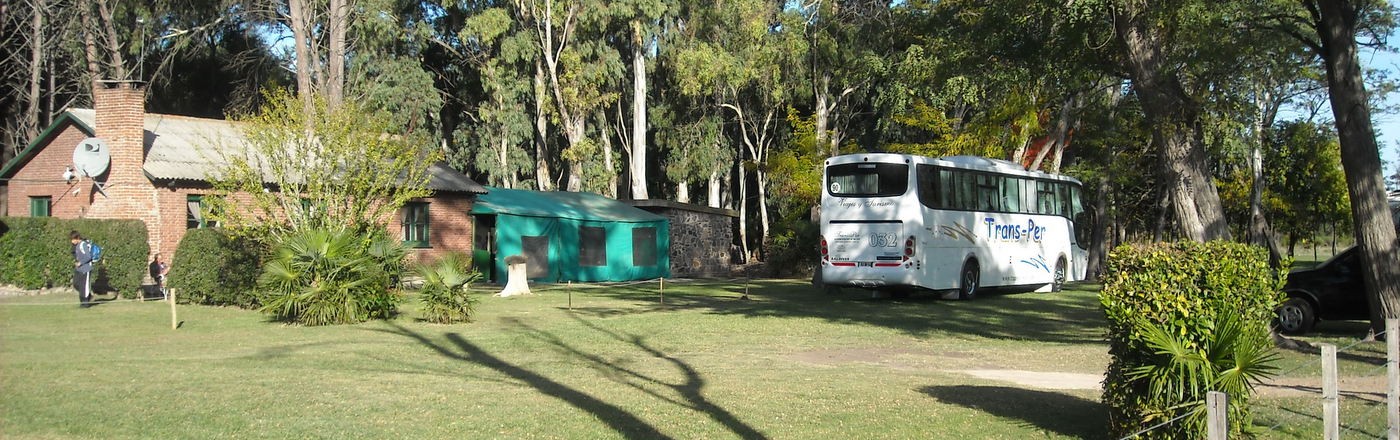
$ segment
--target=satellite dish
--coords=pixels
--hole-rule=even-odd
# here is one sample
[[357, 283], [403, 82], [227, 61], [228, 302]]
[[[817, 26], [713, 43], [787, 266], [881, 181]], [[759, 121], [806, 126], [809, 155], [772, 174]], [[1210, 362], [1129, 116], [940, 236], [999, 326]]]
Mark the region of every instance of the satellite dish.
[[107, 171], [110, 163], [110, 152], [106, 142], [99, 138], [92, 137], [85, 139], [78, 144], [73, 153], [73, 163], [80, 175], [91, 177], [99, 176]]

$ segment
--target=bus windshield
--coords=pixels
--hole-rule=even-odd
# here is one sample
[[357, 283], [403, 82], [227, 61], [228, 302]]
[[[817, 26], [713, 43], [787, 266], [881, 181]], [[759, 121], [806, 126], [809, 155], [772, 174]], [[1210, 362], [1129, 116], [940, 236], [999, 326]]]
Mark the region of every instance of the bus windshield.
[[873, 197], [896, 196], [904, 194], [908, 186], [908, 165], [892, 163], [851, 163], [828, 166], [827, 171], [828, 192], [834, 196], [861, 197]]

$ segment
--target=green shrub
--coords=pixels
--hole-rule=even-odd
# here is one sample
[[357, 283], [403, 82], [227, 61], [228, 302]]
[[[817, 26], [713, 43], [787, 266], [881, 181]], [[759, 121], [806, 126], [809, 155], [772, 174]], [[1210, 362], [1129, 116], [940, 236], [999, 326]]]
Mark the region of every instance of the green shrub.
[[1111, 432], [1116, 438], [1188, 413], [1183, 420], [1143, 434], [1143, 438], [1184, 438], [1205, 436], [1204, 399], [1208, 390], [1229, 394], [1231, 438], [1252, 425], [1248, 403], [1253, 384], [1273, 371], [1275, 356], [1268, 331], [1274, 310], [1284, 298], [1280, 290], [1285, 274], [1273, 272], [1264, 249], [1236, 243], [1220, 242], [1120, 246], [1109, 255], [1105, 285], [1099, 297], [1109, 320], [1110, 363], [1104, 388], [1103, 402], [1109, 407]]
[[391, 287], [397, 275], [386, 268], [401, 267], [401, 262], [386, 262], [385, 258], [392, 258], [392, 245], [374, 242], [348, 232], [314, 229], [290, 234], [281, 239], [270, 261], [265, 264], [258, 283], [264, 313], [270, 314], [279, 320], [310, 325], [359, 323], [371, 319], [392, 317], [402, 299]]
[[414, 273], [423, 278], [424, 283], [420, 291], [420, 297], [423, 304], [424, 321], [444, 324], [470, 321], [476, 298], [470, 294], [468, 287], [471, 283], [481, 279], [481, 274], [471, 268], [471, 260], [463, 254], [454, 251], [433, 262], [414, 265]]
[[188, 230], [179, 244], [167, 276], [167, 288], [176, 289], [177, 299], [187, 303], [217, 305], [230, 305], [245, 308], [257, 308], [256, 282], [260, 269], [259, 263], [263, 248], [249, 239], [234, 237], [221, 228]]
[[32, 289], [71, 285], [73, 269], [69, 232], [74, 230], [103, 247], [103, 259], [98, 265], [94, 288], [97, 292], [114, 291], [131, 298], [138, 293], [144, 279], [150, 252], [145, 224], [136, 220], [65, 219], [49, 218], [12, 218], [2, 219], [4, 233], [0, 237], [0, 283]]

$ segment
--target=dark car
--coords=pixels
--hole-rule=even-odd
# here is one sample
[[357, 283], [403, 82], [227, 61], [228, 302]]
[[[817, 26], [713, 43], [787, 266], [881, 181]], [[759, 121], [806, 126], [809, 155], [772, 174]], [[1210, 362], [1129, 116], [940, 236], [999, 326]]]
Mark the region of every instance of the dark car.
[[1277, 326], [1282, 333], [1295, 335], [1304, 334], [1311, 330], [1318, 320], [1342, 320], [1367, 319], [1369, 308], [1361, 272], [1359, 249], [1353, 246], [1315, 267], [1290, 273], [1284, 288], [1289, 299], [1277, 309]]

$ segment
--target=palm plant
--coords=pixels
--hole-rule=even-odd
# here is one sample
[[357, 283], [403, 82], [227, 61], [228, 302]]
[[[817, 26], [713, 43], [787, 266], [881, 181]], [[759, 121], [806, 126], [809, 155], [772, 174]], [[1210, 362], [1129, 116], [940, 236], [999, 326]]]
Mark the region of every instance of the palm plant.
[[376, 245], [366, 243], [354, 234], [343, 230], [312, 229], [290, 233], [283, 237], [271, 260], [266, 263], [258, 282], [264, 305], [261, 310], [281, 320], [310, 325], [355, 323], [376, 318], [387, 318], [395, 312], [399, 301], [397, 294], [391, 290], [392, 273], [382, 261], [385, 255], [375, 255]]
[[431, 263], [414, 265], [413, 272], [422, 277], [424, 282], [420, 294], [423, 304], [424, 320], [436, 323], [447, 323], [464, 322], [470, 320], [476, 298], [469, 293], [468, 285], [480, 279], [481, 275], [474, 270], [470, 270], [470, 259], [462, 253], [450, 253]]
[[1153, 353], [1149, 364], [1133, 369], [1129, 374], [1129, 379], [1146, 381], [1150, 391], [1152, 410], [1145, 413], [1145, 423], [1165, 421], [1185, 412], [1190, 412], [1168, 437], [1191, 436], [1196, 433], [1204, 434], [1206, 425], [1206, 395], [1210, 390], [1228, 394], [1231, 430], [1250, 426], [1249, 398], [1255, 385], [1272, 376], [1277, 370], [1276, 363], [1280, 359], [1262, 326], [1247, 325], [1233, 313], [1219, 313], [1206, 333], [1188, 336], [1173, 326], [1155, 323], [1147, 319], [1138, 319], [1135, 324], [1146, 345]]

